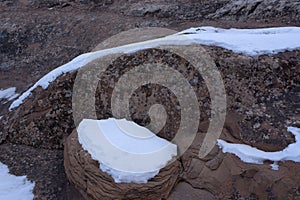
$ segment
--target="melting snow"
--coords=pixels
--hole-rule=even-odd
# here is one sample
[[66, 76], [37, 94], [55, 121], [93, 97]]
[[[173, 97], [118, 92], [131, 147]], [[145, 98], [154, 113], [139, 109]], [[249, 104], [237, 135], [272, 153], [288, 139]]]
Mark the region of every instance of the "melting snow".
[[34, 196], [32, 192], [35, 185], [35, 184], [27, 180], [26, 176], [16, 176], [9, 174], [9, 172], [8, 167], [0, 162], [0, 199], [3, 200], [31, 200], [35, 197]]
[[271, 166], [273, 170], [278, 170], [278, 166], [277, 162], [280, 161], [285, 161], [289, 160], [291, 161], [300, 162], [300, 128], [292, 127], [288, 127], [288, 131], [292, 133], [295, 137], [296, 142], [289, 145], [284, 149], [282, 151], [272, 152], [267, 152], [263, 151], [251, 146], [243, 144], [237, 144], [227, 143], [226, 141], [219, 139], [217, 144], [221, 148], [224, 153], [230, 153], [234, 154], [240, 158], [243, 161], [247, 163], [262, 164], [266, 160], [274, 161], [274, 162]]
[[11, 104], [10, 110], [20, 105], [30, 94], [33, 90], [39, 86], [47, 88], [49, 84], [62, 74], [76, 70], [80, 68], [93, 60], [110, 54], [119, 53], [131, 53], [143, 49], [153, 48], [162, 45], [188, 45], [194, 43], [217, 46], [231, 50], [237, 53], [243, 53], [249, 55], [274, 54], [282, 51], [300, 49], [300, 27], [283, 27], [275, 28], [253, 29], [225, 29], [210, 27], [201, 27], [197, 28], [193, 28], [162, 38], [122, 46], [89, 53], [83, 54], [75, 58], [71, 61], [55, 69], [43, 77]]

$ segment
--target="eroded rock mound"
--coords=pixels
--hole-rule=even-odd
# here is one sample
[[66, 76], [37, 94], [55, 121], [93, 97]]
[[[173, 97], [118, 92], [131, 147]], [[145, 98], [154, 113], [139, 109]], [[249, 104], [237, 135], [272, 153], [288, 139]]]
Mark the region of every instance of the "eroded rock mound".
[[[228, 130], [226, 141], [244, 143], [252, 145], [267, 151], [276, 151], [284, 148], [293, 141], [293, 137], [286, 131], [285, 124], [299, 121], [299, 113], [297, 107], [299, 100], [299, 69], [300, 64], [298, 51], [282, 53], [272, 56], [251, 57], [242, 55], [234, 54], [230, 51], [214, 47], [206, 48], [223, 76], [227, 97], [227, 111], [234, 110], [239, 114], [239, 129]], [[73, 88], [76, 72], [72, 72], [61, 76], [50, 85], [47, 89], [37, 88], [23, 104], [11, 112], [0, 121], [4, 125], [0, 125], [0, 142], [7, 141], [19, 144], [24, 144], [36, 147], [49, 148], [63, 148], [63, 138], [71, 133], [74, 128], [72, 102]], [[112, 117], [111, 104], [111, 95], [115, 85], [123, 73], [138, 65], [147, 63], [151, 64], [160, 63], [168, 65], [172, 64], [173, 68], [178, 68], [191, 84], [195, 90], [198, 98], [201, 111], [200, 121], [206, 121], [210, 115], [210, 99], [204, 81], [186, 61], [165, 51], [152, 49], [121, 56], [109, 66], [97, 86], [95, 106], [98, 120]], [[168, 115], [173, 117], [168, 118], [166, 125], [159, 135], [169, 140], [173, 138], [179, 126], [180, 120], [180, 106], [175, 95], [166, 88], [155, 84], [143, 85], [136, 90], [129, 102], [131, 115], [134, 121], [141, 125], [147, 125], [149, 121], [148, 110], [152, 104], [160, 103], [164, 105]], [[230, 121], [231, 116], [227, 116]]]
[[[255, 164], [245, 163], [235, 156], [236, 155], [222, 153], [220, 149], [216, 148], [204, 159], [200, 159], [197, 157], [199, 146], [202, 139], [198, 138], [188, 152], [184, 154], [181, 160], [183, 164], [184, 171], [181, 180], [188, 183], [191, 186], [185, 187], [179, 186], [175, 188], [171, 196], [175, 199], [180, 195], [182, 200], [187, 189], [188, 190], [199, 197], [206, 195], [205, 199], [212, 199], [208, 192], [212, 193], [216, 199], [296, 199], [300, 198], [299, 192], [300, 190], [299, 186], [300, 182], [299, 177], [299, 171], [300, 167], [299, 163], [288, 161], [279, 163], [280, 166], [278, 171], [272, 170], [270, 166], [271, 162], [266, 162], [260, 165]], [[226, 124], [227, 127], [233, 127], [232, 124]]]
[[82, 148], [78, 141], [78, 134], [75, 129], [70, 136], [66, 140], [64, 152], [64, 160], [65, 170], [68, 178], [83, 195], [89, 198], [96, 199], [141, 199], [141, 197], [144, 199], [166, 199], [169, 195], [179, 176], [181, 169], [179, 161], [175, 161], [160, 170], [159, 174], [144, 184], [126, 183], [115, 183], [112, 177], [99, 169], [99, 163], [91, 158], [90, 154]]

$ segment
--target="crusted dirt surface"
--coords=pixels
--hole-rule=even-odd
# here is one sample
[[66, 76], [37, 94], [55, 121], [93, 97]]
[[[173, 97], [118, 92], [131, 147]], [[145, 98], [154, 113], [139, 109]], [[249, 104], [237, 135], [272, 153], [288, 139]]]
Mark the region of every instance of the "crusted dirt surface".
[[[167, 1], [154, 0], [142, 1], [133, 0], [120, 2], [109, 0], [49, 0], [45, 1], [29, 0], [0, 0], [0, 88], [17, 87], [17, 92], [22, 93], [49, 71], [69, 61], [77, 55], [91, 51], [103, 40], [123, 31], [138, 27], [156, 26], [179, 30], [191, 27], [209, 25], [227, 28], [245, 28], [300, 25], [299, 2], [295, 1], [258, 0], [254, 1], [189, 1], [185, 0]], [[205, 159], [199, 159], [197, 154], [210, 117], [210, 101], [202, 79], [185, 61], [169, 53], [153, 49], [122, 56], [111, 65], [98, 87], [96, 108], [98, 118], [111, 117], [110, 98], [114, 82], [120, 77], [126, 68], [132, 68], [137, 64], [149, 61], [175, 64], [190, 81], [198, 95], [201, 112], [201, 123], [198, 136], [193, 145], [180, 160], [182, 169], [177, 183], [168, 199], [300, 199], [299, 164], [291, 162], [279, 163], [279, 171], [270, 170], [269, 161], [262, 165], [245, 164], [233, 155], [223, 153], [216, 147]], [[298, 74], [300, 73], [300, 52], [296, 51], [280, 53], [276, 55], [252, 57], [236, 54], [230, 51], [215, 47], [205, 47], [222, 74], [226, 89], [228, 105], [226, 121], [221, 138], [230, 142], [245, 143], [267, 151], [281, 150], [294, 141], [293, 136], [286, 131], [286, 125], [300, 126], [300, 82]], [[30, 180], [36, 182], [34, 193], [36, 199], [87, 199], [86, 191], [75, 189], [69, 182], [65, 174], [63, 150], [66, 138], [74, 129], [71, 100], [76, 72], [62, 75], [45, 90], [37, 88], [24, 104], [9, 114], [7, 108], [11, 102], [0, 105], [0, 115], [4, 115], [0, 122], [0, 161], [8, 165], [11, 173], [18, 175], [27, 175]], [[180, 121], [180, 107], [174, 95], [167, 89], [157, 85], [148, 85], [138, 89], [131, 99], [130, 109], [134, 120], [143, 125], [149, 123], [147, 112], [150, 105], [157, 102], [164, 104], [170, 117], [159, 135], [167, 139], [173, 139]], [[121, 69], [114, 73], [117, 66]]]

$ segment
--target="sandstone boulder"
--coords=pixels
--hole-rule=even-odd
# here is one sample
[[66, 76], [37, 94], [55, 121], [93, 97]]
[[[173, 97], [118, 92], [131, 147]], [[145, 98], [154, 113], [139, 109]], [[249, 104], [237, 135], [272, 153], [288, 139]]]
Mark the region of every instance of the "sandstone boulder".
[[141, 199], [141, 197], [144, 199], [166, 199], [169, 195], [172, 189], [177, 182], [181, 169], [180, 161], [175, 161], [165, 167], [166, 168], [161, 169], [158, 175], [148, 181], [148, 183], [139, 184], [131, 183], [115, 183], [112, 177], [99, 169], [99, 163], [91, 158], [90, 154], [84, 150], [78, 140], [78, 134], [75, 129], [70, 136], [66, 139], [64, 153], [64, 165], [67, 176], [71, 182], [82, 194], [88, 198], [95, 199]]

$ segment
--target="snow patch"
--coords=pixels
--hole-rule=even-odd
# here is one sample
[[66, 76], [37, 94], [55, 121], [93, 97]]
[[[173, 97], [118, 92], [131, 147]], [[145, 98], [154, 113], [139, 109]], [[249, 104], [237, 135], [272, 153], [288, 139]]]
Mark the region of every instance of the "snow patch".
[[277, 161], [276, 161], [272, 164], [270, 164], [271, 168], [271, 169], [275, 170], [279, 170], [279, 166]]
[[[145, 137], [145, 128], [124, 119], [119, 120], [112, 118], [105, 120], [96, 120], [84, 119], [79, 125], [77, 129], [79, 142], [85, 150], [89, 152], [92, 158], [100, 163], [99, 169], [111, 175], [116, 183], [124, 182], [129, 183], [147, 183], [148, 180], [158, 174], [160, 169], [166, 166], [169, 161], [175, 156], [177, 155], [177, 146], [164, 139], [160, 138], [153, 133], [149, 134], [150, 131], [147, 130], [147, 137]], [[132, 132], [127, 127], [134, 127], [135, 134], [128, 134], [128, 132]], [[140, 130], [142, 138], [137, 134]], [[126, 132], [124, 133], [123, 127], [126, 127]], [[122, 123], [122, 127], [117, 125]]]
[[118, 170], [112, 169], [114, 168], [109, 167], [102, 163], [100, 163], [100, 169], [104, 172], [108, 174], [113, 178], [116, 183], [132, 183], [130, 182], [137, 183], [147, 183], [147, 181], [155, 176], [159, 173], [159, 170], [156, 170], [152, 172], [136, 173], [123, 172]]
[[289, 160], [291, 161], [300, 162], [300, 128], [292, 127], [288, 127], [287, 130], [292, 133], [295, 137], [296, 142], [288, 145], [286, 148], [281, 151], [271, 152], [267, 152], [263, 151], [251, 146], [243, 144], [236, 144], [228, 143], [225, 141], [220, 139], [217, 141], [217, 145], [222, 149], [223, 153], [230, 153], [234, 154], [238, 157], [243, 161], [247, 163], [262, 164], [263, 164], [263, 162], [267, 160], [274, 161], [274, 162], [271, 166], [273, 170], [278, 170], [278, 166], [277, 162], [280, 161], [285, 161]]
[[0, 100], [2, 99], [6, 99], [7, 101], [6, 100], [3, 104], [7, 103], [7, 102], [12, 100], [19, 96], [20, 95], [16, 93], [16, 87], [11, 87], [3, 90], [2, 88], [0, 91]]
[[274, 54], [288, 50], [300, 49], [300, 27], [281, 27], [273, 28], [251, 29], [224, 29], [212, 27], [200, 27], [198, 28], [194, 28], [188, 29], [179, 33], [180, 34], [184, 34], [195, 41], [200, 44], [212, 46], [217, 46], [231, 50], [236, 53], [242, 53], [247, 55], [254, 56], [265, 54]]
[[34, 196], [32, 192], [35, 185], [35, 184], [27, 180], [26, 176], [16, 176], [9, 174], [9, 171], [7, 166], [0, 162], [0, 199], [7, 200], [16, 200], [20, 199], [25, 200], [31, 200], [35, 197]]

